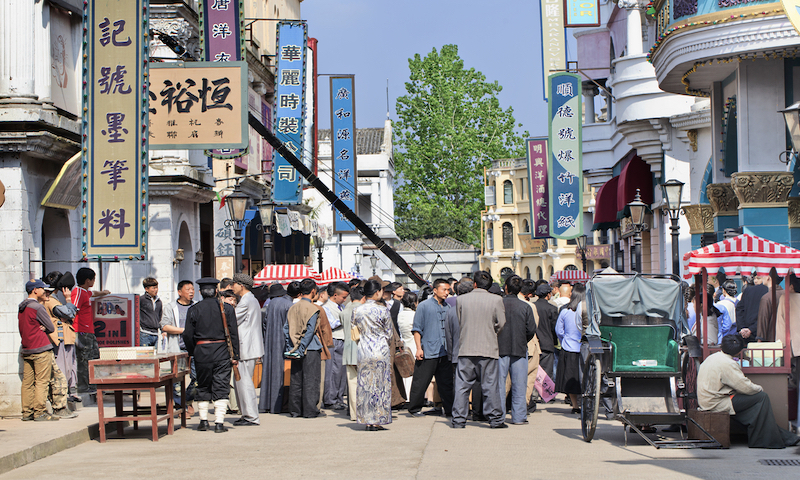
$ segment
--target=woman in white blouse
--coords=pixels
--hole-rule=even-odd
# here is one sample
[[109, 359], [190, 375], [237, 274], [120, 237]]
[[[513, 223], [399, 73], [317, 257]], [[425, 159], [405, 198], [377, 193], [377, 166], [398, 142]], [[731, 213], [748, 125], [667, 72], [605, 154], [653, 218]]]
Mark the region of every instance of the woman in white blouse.
[[[398, 315], [398, 327], [401, 338], [405, 346], [409, 348], [414, 357], [416, 354], [416, 344], [412, 332], [413, 323], [417, 304], [417, 295], [407, 290], [402, 299], [403, 310]], [[405, 392], [410, 392], [411, 387], [412, 377], [404, 378]]]

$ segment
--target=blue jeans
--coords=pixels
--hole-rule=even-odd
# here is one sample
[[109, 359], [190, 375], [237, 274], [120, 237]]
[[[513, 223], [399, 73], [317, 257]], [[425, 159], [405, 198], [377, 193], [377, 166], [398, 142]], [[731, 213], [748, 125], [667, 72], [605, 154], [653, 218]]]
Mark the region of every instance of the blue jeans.
[[153, 335], [140, 331], [140, 346], [155, 346], [158, 339], [158, 335]]
[[505, 391], [506, 379], [509, 374], [511, 375], [511, 419], [512, 423], [519, 423], [526, 420], [527, 414], [526, 396], [528, 363], [527, 362], [527, 356], [523, 357], [509, 356], [501, 356], [499, 359], [499, 376], [498, 387], [503, 410], [505, 410]]

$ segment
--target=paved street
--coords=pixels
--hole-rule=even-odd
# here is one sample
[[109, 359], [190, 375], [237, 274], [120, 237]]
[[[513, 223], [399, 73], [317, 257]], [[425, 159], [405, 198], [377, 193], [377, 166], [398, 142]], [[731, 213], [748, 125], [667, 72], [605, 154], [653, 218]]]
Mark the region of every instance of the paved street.
[[112, 435], [107, 444], [91, 441], [9, 472], [1, 479], [62, 478], [65, 470], [73, 477], [132, 478], [136, 477], [183, 478], [343, 478], [557, 478], [576, 475], [581, 477], [654, 479], [665, 478], [797, 478], [800, 467], [762, 466], [758, 459], [800, 459], [797, 448], [774, 451], [749, 449], [740, 443], [729, 450], [656, 450], [637, 438], [630, 438], [630, 445], [625, 448], [621, 423], [600, 420], [595, 439], [590, 445], [582, 441], [577, 416], [569, 414], [567, 405], [555, 403], [532, 415], [530, 424], [492, 431], [487, 425], [470, 423], [465, 430], [452, 430], [442, 417], [412, 418], [401, 412], [386, 432], [369, 432], [340, 415], [331, 415], [323, 419], [292, 419], [287, 416], [262, 415], [261, 427], [233, 427], [225, 434], [193, 431], [199, 421], [196, 415], [189, 422], [190, 429], [178, 429], [173, 436], [162, 436], [157, 444], [149, 441], [147, 424], [138, 432], [126, 429], [129, 438], [122, 440]]

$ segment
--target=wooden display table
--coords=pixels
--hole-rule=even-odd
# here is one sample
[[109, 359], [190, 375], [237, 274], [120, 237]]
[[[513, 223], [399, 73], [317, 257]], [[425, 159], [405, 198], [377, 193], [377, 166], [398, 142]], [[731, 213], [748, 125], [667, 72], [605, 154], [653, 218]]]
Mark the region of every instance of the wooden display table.
[[[168, 434], [172, 435], [174, 431], [174, 416], [181, 414], [181, 426], [186, 428], [185, 377], [190, 372], [188, 353], [141, 356], [137, 358], [112, 360], [90, 360], [89, 365], [90, 383], [97, 385], [100, 443], [106, 442], [105, 425], [111, 422], [117, 422], [117, 433], [123, 436], [124, 421], [133, 421], [134, 430], [138, 430], [138, 419], [149, 419], [152, 424], [152, 440], [158, 442], [158, 422], [166, 419], [168, 423]], [[106, 417], [104, 413], [103, 394], [107, 391], [114, 391], [116, 416]], [[165, 387], [167, 405], [163, 415], [159, 417], [156, 401], [156, 388]], [[150, 395], [150, 408], [139, 411], [137, 392], [141, 390], [148, 390]], [[122, 399], [124, 391], [133, 391], [133, 409], [129, 411], [124, 410]], [[180, 409], [174, 409], [173, 383], [180, 381], [181, 403]]]

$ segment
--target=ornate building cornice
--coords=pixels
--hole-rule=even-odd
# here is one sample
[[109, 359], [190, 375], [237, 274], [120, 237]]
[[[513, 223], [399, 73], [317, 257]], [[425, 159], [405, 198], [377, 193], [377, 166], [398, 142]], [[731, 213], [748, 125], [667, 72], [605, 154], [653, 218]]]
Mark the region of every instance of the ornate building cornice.
[[714, 232], [713, 217], [712, 207], [708, 204], [698, 204], [696, 205], [687, 205], [682, 208], [685, 216], [690, 227], [690, 234], [697, 234], [710, 233]]
[[789, 228], [800, 228], [800, 198], [798, 197], [788, 198], [788, 210]]
[[707, 184], [706, 191], [714, 216], [738, 216], [739, 201], [730, 183], [719, 183], [717, 184]]
[[789, 172], [738, 172], [732, 174], [731, 185], [739, 200], [741, 208], [766, 207], [786, 206], [787, 199], [793, 185], [793, 174]]

